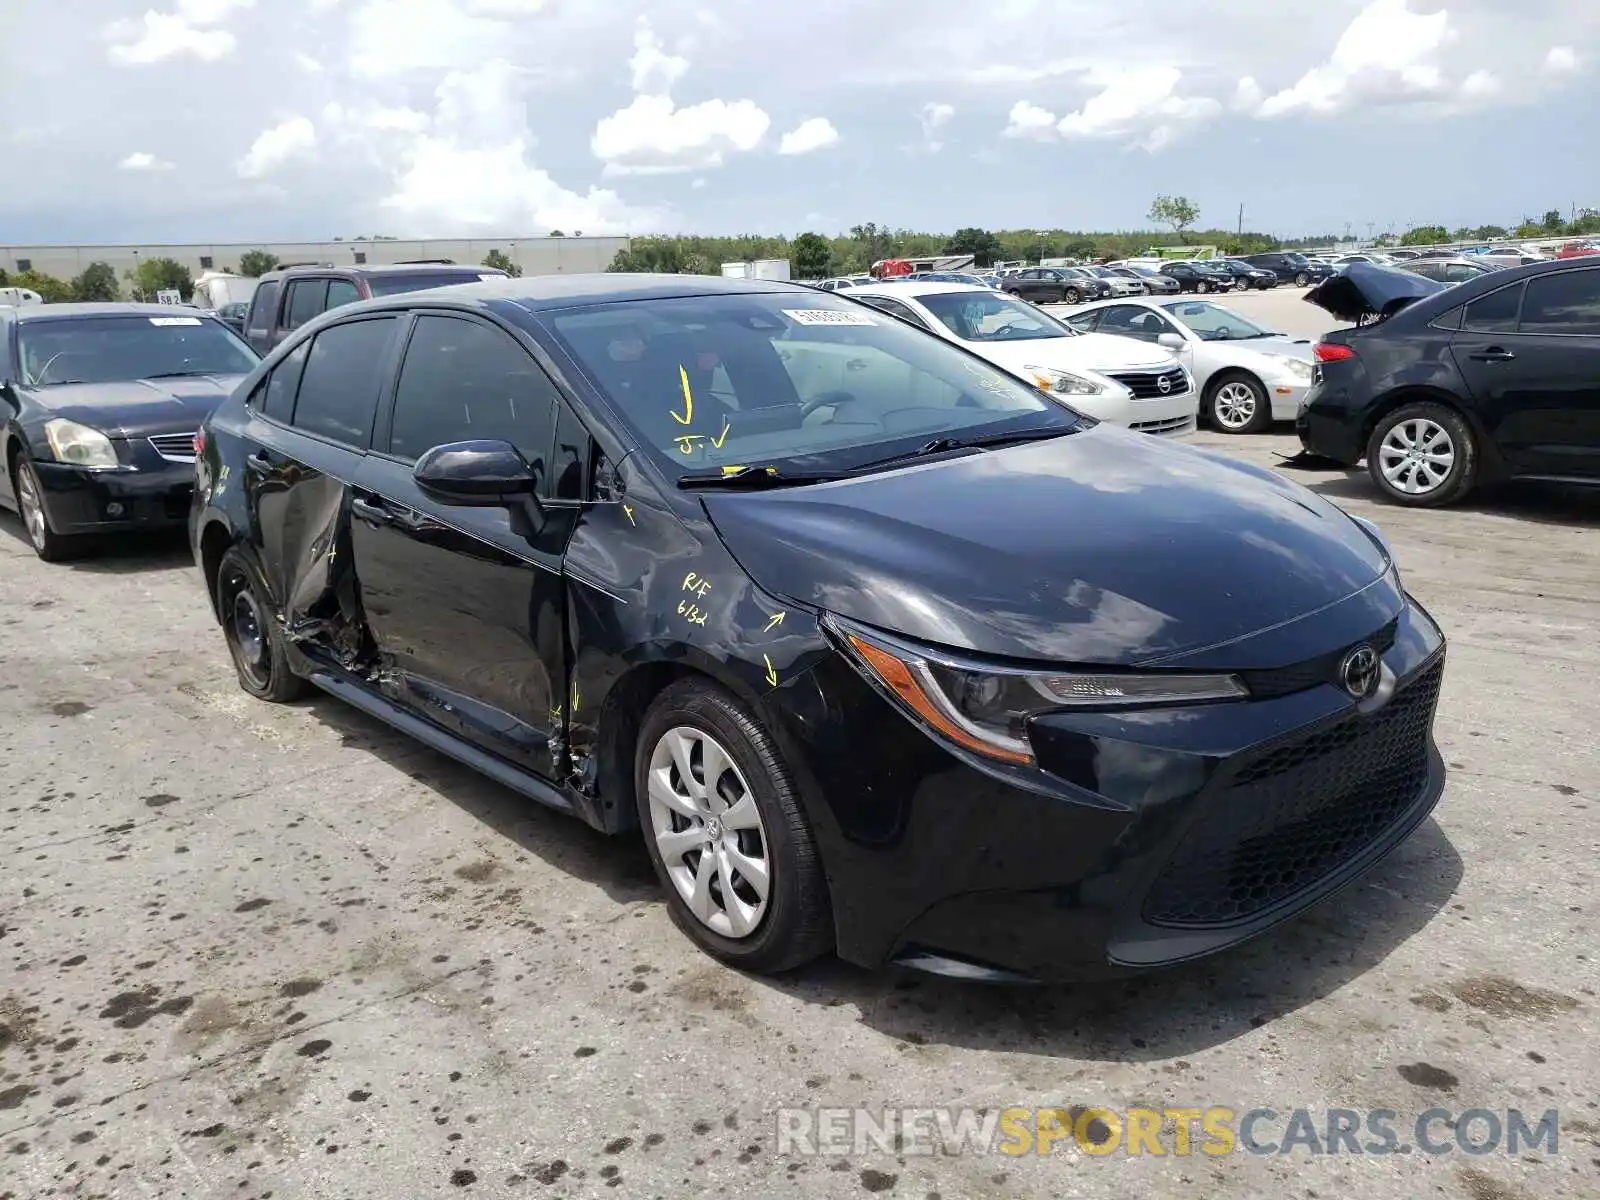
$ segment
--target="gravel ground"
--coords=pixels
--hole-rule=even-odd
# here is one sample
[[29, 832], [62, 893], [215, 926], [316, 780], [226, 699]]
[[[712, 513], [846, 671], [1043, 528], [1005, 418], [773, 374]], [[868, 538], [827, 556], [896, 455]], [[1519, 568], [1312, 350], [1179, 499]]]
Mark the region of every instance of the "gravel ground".
[[[539, 809], [328, 698], [282, 708], [255, 703], [238, 690], [185, 549], [160, 542], [66, 568], [36, 562], [13, 516], [0, 516], [0, 743], [8, 786], [0, 810], [0, 1196], [210, 1197], [637, 1196], [1159, 1197], [1574, 1198], [1600, 1192], [1600, 1053], [1595, 945], [1600, 651], [1595, 643], [1600, 496], [1518, 489], [1457, 511], [1413, 513], [1378, 505], [1363, 475], [1302, 477], [1342, 506], [1377, 519], [1396, 542], [1407, 582], [1453, 639], [1437, 732], [1452, 775], [1437, 815], [1362, 883], [1277, 934], [1195, 968], [1114, 985], [1015, 992], [824, 963], [779, 980], [744, 978], [702, 957], [671, 927], [642, 849]], [[1046, 1155], [778, 1154], [774, 1110], [786, 1105], [1266, 1107], [1281, 1113], [1258, 1137], [1278, 1139], [1292, 1109], [1395, 1109], [1403, 1142], [1413, 1116], [1428, 1109], [1562, 1110], [1559, 1154], [1547, 1154], [1090, 1156], [1062, 1144]], [[1292, 330], [1320, 332], [1316, 311], [1277, 291], [1236, 303]], [[1198, 441], [1264, 464], [1293, 444], [1282, 434]]]

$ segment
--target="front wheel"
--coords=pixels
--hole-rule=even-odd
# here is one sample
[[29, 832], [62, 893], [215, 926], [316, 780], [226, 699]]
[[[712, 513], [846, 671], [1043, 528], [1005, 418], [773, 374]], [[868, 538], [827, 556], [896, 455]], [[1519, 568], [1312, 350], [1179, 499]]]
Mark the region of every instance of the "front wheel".
[[1063, 292], [1062, 302], [1066, 304], [1075, 305], [1081, 303], [1082, 297], [1080, 292], [1075, 288], [1068, 288]]
[[1205, 281], [1199, 281], [1196, 285], [1196, 292], [1199, 294], [1207, 294], [1210, 289], [1209, 284]]
[[1252, 378], [1239, 374], [1220, 377], [1209, 386], [1205, 407], [1217, 429], [1225, 434], [1242, 434], [1259, 432], [1271, 423], [1270, 402], [1262, 385]]
[[1467, 495], [1475, 485], [1478, 468], [1478, 454], [1472, 429], [1456, 410], [1433, 402], [1418, 402], [1402, 405], [1381, 419], [1369, 439], [1366, 456], [1369, 473], [1386, 498], [1409, 507], [1438, 507], [1455, 503]]
[[799, 966], [832, 947], [831, 913], [820, 856], [794, 782], [770, 736], [738, 701], [707, 680], [690, 678], [667, 688], [646, 713], [636, 750], [635, 781], [638, 814], [654, 867], [666, 891], [669, 910], [677, 926], [709, 954], [734, 966], [758, 972], [777, 972]]
[[44, 493], [34, 469], [25, 457], [19, 457], [14, 466], [12, 476], [13, 490], [30, 544], [39, 558], [46, 562], [63, 562], [82, 553], [85, 542], [81, 537], [63, 536], [51, 530], [44, 505]]
[[236, 546], [224, 553], [217, 573], [217, 603], [226, 642], [242, 689], [259, 699], [282, 703], [304, 696], [310, 685], [290, 669], [287, 647], [251, 563]]
[[1295, 277], [1295, 284], [1301, 287], [1305, 287], [1310, 283], [1309, 275], [1305, 272], [1300, 272]]

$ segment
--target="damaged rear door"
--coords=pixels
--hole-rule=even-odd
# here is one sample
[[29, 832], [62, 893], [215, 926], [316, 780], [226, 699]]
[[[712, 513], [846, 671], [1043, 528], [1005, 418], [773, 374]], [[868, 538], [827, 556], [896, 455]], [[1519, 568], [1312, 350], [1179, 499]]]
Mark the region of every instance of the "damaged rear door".
[[355, 574], [350, 530], [352, 490], [368, 447], [382, 383], [390, 375], [399, 316], [383, 314], [329, 325], [285, 359], [278, 369], [293, 383], [275, 390], [271, 379], [262, 419], [250, 423], [253, 451], [246, 461], [248, 502], [255, 527], [261, 531], [262, 564], [289, 637], [310, 656], [350, 669], [359, 664], [368, 643]]

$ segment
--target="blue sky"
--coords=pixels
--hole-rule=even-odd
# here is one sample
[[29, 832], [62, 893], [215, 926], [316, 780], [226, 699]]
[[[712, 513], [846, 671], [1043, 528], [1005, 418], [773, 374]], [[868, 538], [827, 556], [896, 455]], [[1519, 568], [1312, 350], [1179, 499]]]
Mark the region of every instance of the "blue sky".
[[1202, 209], [1202, 223], [1232, 227], [1243, 202], [1246, 227], [1284, 234], [1402, 230], [1414, 223], [1509, 223], [1552, 207], [1600, 206], [1600, 160], [1587, 125], [1600, 100], [1600, 6], [1589, 0], [1319, 0], [1119, 0], [921, 0], [657, 0], [72, 0], [7, 0], [0, 15], [0, 99], [13, 118], [1, 132], [0, 240], [17, 243], [278, 240], [381, 233], [399, 236], [515, 235], [564, 232], [834, 232], [865, 220], [912, 228], [1139, 228], [1156, 192], [1187, 193]]

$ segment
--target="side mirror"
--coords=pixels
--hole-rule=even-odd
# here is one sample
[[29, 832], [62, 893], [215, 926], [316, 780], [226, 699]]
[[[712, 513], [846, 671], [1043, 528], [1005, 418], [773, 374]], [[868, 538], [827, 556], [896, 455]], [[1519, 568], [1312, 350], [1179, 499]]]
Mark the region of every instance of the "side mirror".
[[1182, 335], [1174, 332], [1165, 332], [1158, 335], [1157, 342], [1160, 346], [1176, 351], [1184, 350], [1188, 344]]
[[412, 475], [419, 488], [431, 498], [445, 504], [461, 506], [491, 507], [503, 504], [510, 500], [533, 499], [536, 487], [534, 475], [521, 455], [509, 442], [490, 440], [477, 440], [445, 444], [429, 449], [415, 464]]

